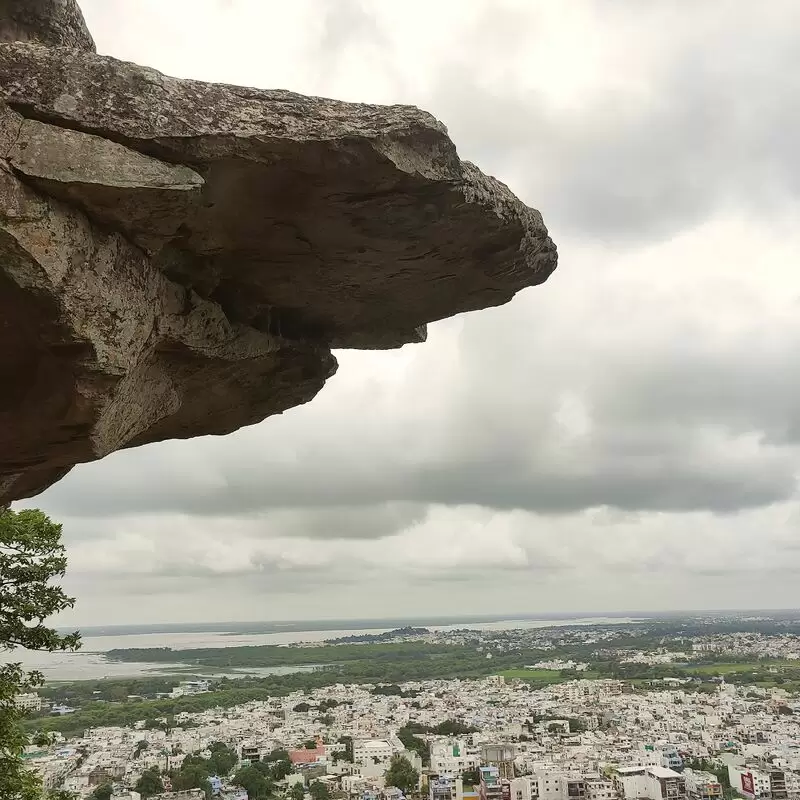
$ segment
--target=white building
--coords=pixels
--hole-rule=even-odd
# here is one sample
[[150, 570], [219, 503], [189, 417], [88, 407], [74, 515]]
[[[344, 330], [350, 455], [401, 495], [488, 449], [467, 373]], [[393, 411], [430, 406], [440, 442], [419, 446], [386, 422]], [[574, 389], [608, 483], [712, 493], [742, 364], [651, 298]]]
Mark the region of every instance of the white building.
[[686, 783], [686, 789], [688, 800], [720, 800], [723, 795], [722, 787], [717, 778], [713, 773], [697, 770], [687, 769], [683, 773]]
[[656, 766], [646, 767], [620, 767], [615, 776], [615, 787], [624, 800], [686, 800], [686, 782], [682, 775], [668, 768]]
[[39, 712], [42, 708], [42, 700], [37, 693], [23, 693], [16, 696], [15, 702], [16, 707], [22, 710], [32, 712]]
[[388, 741], [377, 739], [370, 739], [368, 740], [357, 740], [353, 742], [353, 755], [354, 763], [360, 766], [376, 765], [385, 763], [389, 761], [394, 753], [392, 746]]
[[751, 767], [728, 764], [728, 770], [729, 780], [732, 788], [738, 793], [750, 798], [767, 798], [772, 796], [772, 789], [769, 772]]
[[451, 775], [440, 775], [430, 779], [428, 784], [429, 794], [429, 800], [462, 800], [463, 796], [463, 782], [461, 778], [455, 778]]
[[450, 739], [445, 741], [433, 741], [430, 746], [430, 767], [431, 773], [436, 774], [458, 775], [464, 771], [477, 768], [481, 762], [477, 748], [468, 746], [463, 740]]
[[585, 779], [586, 787], [586, 800], [615, 800], [617, 797], [617, 792], [612, 780], [608, 778], [600, 776], [590, 776]]
[[[531, 775], [510, 780], [511, 800], [587, 800], [587, 779], [579, 773], [572, 773], [560, 771], [541, 771]], [[613, 792], [613, 785], [609, 780], [608, 784], [609, 790]], [[610, 794], [605, 800], [610, 800], [616, 796]]]
[[178, 687], [173, 688], [169, 697], [175, 698], [206, 693], [210, 691], [210, 681], [206, 680], [182, 681]]

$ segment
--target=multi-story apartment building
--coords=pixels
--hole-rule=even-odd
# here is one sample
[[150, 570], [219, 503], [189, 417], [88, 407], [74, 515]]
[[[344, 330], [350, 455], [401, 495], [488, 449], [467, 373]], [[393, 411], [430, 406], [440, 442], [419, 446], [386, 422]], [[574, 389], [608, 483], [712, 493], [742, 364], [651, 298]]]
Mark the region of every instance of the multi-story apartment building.
[[613, 781], [609, 778], [601, 776], [587, 776], [585, 779], [586, 793], [586, 800], [616, 800], [617, 794]]
[[466, 770], [475, 769], [482, 763], [477, 748], [469, 746], [465, 741], [453, 739], [445, 741], [433, 742], [430, 746], [430, 769], [433, 774], [459, 774]]
[[516, 756], [516, 749], [514, 745], [508, 744], [485, 745], [481, 748], [480, 757], [482, 764], [497, 768], [500, 779], [508, 781], [514, 778], [514, 760]]
[[480, 782], [478, 790], [480, 800], [511, 800], [511, 791], [510, 782], [501, 778], [499, 769], [495, 766], [483, 766], [479, 768], [480, 778]]
[[687, 768], [683, 773], [686, 783], [687, 800], [721, 800], [723, 793], [722, 787], [717, 778], [713, 773], [699, 770], [694, 770]]
[[729, 765], [728, 771], [731, 787], [738, 793], [748, 798], [770, 798], [772, 794], [772, 784], [769, 773], [765, 770], [749, 766]]
[[687, 800], [721, 800], [723, 793], [722, 787], [717, 778], [713, 773], [699, 770], [694, 770], [687, 768], [683, 773], [686, 783]]
[[531, 775], [513, 779], [510, 783], [510, 792], [511, 800], [589, 800], [588, 781], [593, 780], [597, 781], [592, 788], [594, 800], [612, 800], [615, 796], [612, 782], [600, 778], [588, 779], [579, 774], [551, 771], [542, 771]]
[[37, 693], [23, 693], [16, 696], [15, 701], [14, 701], [17, 708], [31, 712], [39, 712], [42, 708], [42, 700]]
[[661, 760], [661, 766], [677, 771], [681, 770], [683, 766], [683, 760], [677, 749], [674, 745], [665, 745], [662, 747]]
[[668, 768], [656, 766], [646, 767], [620, 767], [614, 777], [615, 787], [624, 800], [687, 800], [686, 781], [682, 775]]
[[360, 766], [364, 766], [381, 764], [390, 760], [395, 751], [390, 743], [386, 740], [372, 739], [367, 740], [357, 740], [353, 742], [353, 757], [354, 763]]
[[438, 775], [430, 779], [428, 784], [429, 796], [429, 800], [461, 800], [463, 797], [463, 782], [461, 778], [456, 778], [451, 775]]

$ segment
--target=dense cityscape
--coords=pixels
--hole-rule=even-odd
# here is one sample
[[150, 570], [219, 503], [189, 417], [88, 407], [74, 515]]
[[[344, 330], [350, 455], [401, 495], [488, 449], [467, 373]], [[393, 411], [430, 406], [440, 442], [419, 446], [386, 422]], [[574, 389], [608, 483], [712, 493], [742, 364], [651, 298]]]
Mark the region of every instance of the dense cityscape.
[[[63, 789], [92, 800], [215, 797], [225, 800], [259, 800], [263, 798], [391, 800], [412, 796], [446, 800], [718, 800], [735, 797], [784, 799], [800, 797], [800, 626], [794, 618], [750, 616], [497, 631], [464, 630], [437, 632], [417, 627], [309, 644], [186, 651], [111, 651], [108, 659], [193, 659], [199, 665], [216, 663], [223, 655], [234, 665], [285, 663], [321, 665], [307, 671], [260, 678], [240, 670], [223, 677], [186, 676], [53, 684], [16, 700], [27, 709], [32, 742], [25, 757], [50, 789]], [[419, 678], [437, 661], [453, 674]], [[369, 664], [391, 677], [391, 681], [369, 681]], [[404, 671], [414, 679], [396, 680]]]

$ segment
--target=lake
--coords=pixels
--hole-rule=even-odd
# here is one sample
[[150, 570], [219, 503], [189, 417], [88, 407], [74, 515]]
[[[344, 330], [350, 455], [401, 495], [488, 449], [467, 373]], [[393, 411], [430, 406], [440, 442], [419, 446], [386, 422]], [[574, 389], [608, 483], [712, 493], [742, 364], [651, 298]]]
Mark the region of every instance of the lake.
[[[41, 671], [48, 681], [94, 680], [99, 679], [174, 674], [188, 668], [195, 674], [210, 676], [231, 673], [190, 665], [108, 661], [104, 654], [111, 649], [168, 647], [177, 650], [265, 645], [282, 645], [305, 642], [317, 642], [347, 636], [382, 633], [399, 627], [393, 619], [388, 627], [379, 627], [380, 621], [360, 621], [370, 627], [331, 629], [317, 629], [309, 622], [309, 630], [274, 631], [267, 633], [243, 633], [231, 628], [242, 628], [242, 623], [228, 626], [220, 623], [220, 630], [158, 631], [151, 632], [117, 633], [112, 629], [104, 629], [103, 635], [96, 635], [97, 629], [88, 628], [83, 638], [83, 648], [76, 653], [38, 653], [20, 650], [9, 653], [0, 653], [0, 663], [21, 662], [28, 669]], [[477, 630], [505, 630], [571, 626], [629, 624], [641, 618], [623, 617], [578, 617], [561, 619], [502, 619], [454, 622], [444, 625], [427, 625], [423, 622], [414, 623], [432, 630], [445, 631], [466, 628]], [[266, 668], [243, 668], [235, 670], [236, 674], [249, 675], [286, 674], [313, 668], [304, 666]]]

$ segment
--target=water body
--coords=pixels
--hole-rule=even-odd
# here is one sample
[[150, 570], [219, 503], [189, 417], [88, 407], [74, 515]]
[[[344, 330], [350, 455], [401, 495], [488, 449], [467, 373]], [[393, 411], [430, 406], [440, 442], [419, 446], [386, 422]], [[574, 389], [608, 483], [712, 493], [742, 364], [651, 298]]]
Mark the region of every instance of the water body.
[[[163, 664], [109, 661], [104, 654], [111, 649], [167, 647], [176, 650], [265, 645], [282, 645], [306, 642], [311, 643], [347, 636], [382, 633], [409, 624], [440, 631], [465, 629], [492, 631], [572, 626], [627, 624], [635, 622], [642, 618], [609, 616], [600, 617], [493, 619], [453, 621], [448, 619], [447, 624], [426, 624], [426, 620], [358, 620], [360, 627], [345, 627], [347, 621], [339, 621], [340, 628], [327, 627], [331, 622], [283, 623], [247, 623], [217, 624], [215, 631], [199, 625], [133, 626], [83, 629], [83, 648], [76, 653], [35, 653], [19, 650], [12, 653], [0, 653], [0, 663], [22, 662], [27, 669], [40, 670], [48, 681], [66, 681], [176, 674], [185, 671], [208, 676], [229, 674], [203, 667], [194, 667], [190, 664]], [[302, 666], [236, 669], [234, 674], [251, 675], [285, 674], [314, 668]]]

